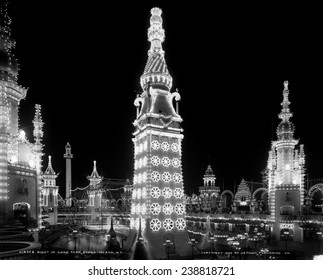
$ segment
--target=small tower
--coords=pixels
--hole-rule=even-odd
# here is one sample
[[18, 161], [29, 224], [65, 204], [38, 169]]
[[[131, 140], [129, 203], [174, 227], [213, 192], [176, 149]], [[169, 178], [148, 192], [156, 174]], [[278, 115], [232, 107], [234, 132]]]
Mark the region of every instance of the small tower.
[[216, 208], [217, 204], [217, 200], [219, 200], [220, 187], [215, 185], [216, 178], [211, 166], [210, 163], [209, 163], [205, 172], [204, 177], [203, 175], [204, 186], [199, 187], [199, 191], [202, 198], [203, 196], [202, 203], [202, 208], [205, 210], [209, 210], [212, 208]]
[[66, 160], [66, 191], [65, 195], [66, 205], [68, 207], [72, 206], [72, 196], [71, 192], [72, 186], [72, 181], [71, 164], [71, 160], [73, 157], [72, 153], [71, 152], [71, 147], [69, 143], [67, 143], [65, 147], [65, 152], [64, 157]]
[[88, 192], [89, 201], [88, 206], [90, 210], [91, 214], [91, 223], [95, 222], [99, 216], [99, 212], [95, 210], [101, 209], [99, 208], [101, 207], [102, 193], [100, 188], [100, 184], [102, 180], [102, 178], [98, 173], [96, 167], [96, 161], [94, 161], [93, 164], [93, 170], [91, 176], [86, 177], [90, 182], [90, 184]]
[[282, 109], [279, 115], [281, 121], [277, 128], [277, 136], [278, 140], [272, 142], [272, 147], [269, 153], [268, 163], [267, 167], [268, 171], [268, 186], [270, 214], [273, 220], [275, 220], [274, 229], [274, 236], [278, 239], [285, 239], [288, 231], [289, 239], [297, 241], [302, 241], [302, 230], [296, 222], [297, 219], [295, 217], [301, 213], [304, 200], [305, 155], [302, 144], [299, 151], [295, 148], [299, 141], [294, 138], [294, 126], [290, 119], [292, 116], [290, 109], [288, 82], [286, 80], [284, 83]]
[[51, 156], [48, 156], [48, 166], [46, 170], [43, 174], [42, 177], [43, 181], [42, 192], [41, 190], [42, 196], [42, 206], [45, 211], [49, 215], [48, 222], [52, 225], [56, 225], [57, 223], [57, 217], [58, 195], [58, 191], [59, 187], [57, 186], [56, 185], [56, 180], [57, 176], [52, 166], [51, 160]]

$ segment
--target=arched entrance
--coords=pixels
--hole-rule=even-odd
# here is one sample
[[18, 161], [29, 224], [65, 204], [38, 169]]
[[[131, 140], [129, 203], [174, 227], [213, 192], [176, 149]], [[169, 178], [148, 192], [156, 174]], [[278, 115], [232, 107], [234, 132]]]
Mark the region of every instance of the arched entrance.
[[14, 217], [18, 219], [28, 219], [30, 215], [30, 204], [25, 202], [17, 202], [19, 203], [14, 203], [13, 206]]
[[316, 184], [311, 187], [308, 192], [308, 195], [311, 199], [311, 209], [315, 211], [316, 212], [322, 212], [323, 194], [323, 184]]

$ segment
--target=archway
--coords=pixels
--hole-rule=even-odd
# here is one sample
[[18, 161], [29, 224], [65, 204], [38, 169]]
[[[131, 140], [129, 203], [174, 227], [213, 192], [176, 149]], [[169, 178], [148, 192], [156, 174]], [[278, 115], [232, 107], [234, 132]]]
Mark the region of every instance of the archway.
[[13, 204], [13, 209], [14, 217], [18, 219], [28, 219], [30, 215], [30, 204], [25, 202], [18, 202]]
[[322, 202], [323, 196], [323, 184], [316, 184], [309, 189], [308, 194], [308, 195], [311, 199], [312, 210], [313, 210], [316, 212], [321, 212], [322, 210], [322, 206], [323, 200]]
[[224, 209], [228, 209], [231, 205], [233, 201], [234, 195], [230, 190], [226, 190], [222, 192], [221, 195], [222, 204]]

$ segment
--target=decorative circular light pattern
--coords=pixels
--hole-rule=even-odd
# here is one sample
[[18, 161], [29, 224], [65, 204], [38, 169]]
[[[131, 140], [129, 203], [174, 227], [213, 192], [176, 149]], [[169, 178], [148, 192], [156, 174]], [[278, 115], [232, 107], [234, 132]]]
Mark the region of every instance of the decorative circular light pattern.
[[162, 180], [165, 182], [170, 182], [171, 180], [171, 176], [169, 172], [164, 172], [162, 175]]
[[147, 208], [145, 202], [143, 205], [142, 203], [141, 210], [141, 214], [143, 215], [147, 214], [146, 213]]
[[163, 156], [162, 161], [163, 166], [168, 167], [170, 164], [170, 159], [168, 157], [164, 157]]
[[158, 182], [160, 179], [160, 175], [157, 171], [153, 171], [151, 174], [151, 178], [154, 182]]
[[173, 206], [169, 203], [165, 203], [163, 206], [163, 211], [166, 215], [170, 215], [173, 211]]
[[143, 187], [142, 190], [141, 195], [144, 200], [147, 196], [147, 191], [146, 187]]
[[171, 231], [174, 227], [174, 221], [169, 218], [167, 219], [165, 219], [163, 223], [163, 226], [166, 231]]
[[137, 199], [140, 199], [141, 197], [141, 189], [137, 189]]
[[153, 140], [151, 143], [151, 147], [155, 150], [159, 149], [160, 148], [160, 144], [157, 140]]
[[167, 142], [162, 142], [161, 147], [163, 151], [168, 151], [169, 149], [169, 143]]
[[135, 212], [138, 216], [140, 213], [140, 204], [137, 204], [135, 207]]
[[171, 150], [174, 152], [178, 152], [179, 151], [179, 147], [177, 143], [172, 143], [171, 146]]
[[161, 206], [157, 203], [153, 203], [153, 205], [152, 203], [150, 207], [150, 211], [153, 215], [157, 215], [159, 214], [161, 210]]
[[154, 156], [151, 158], [151, 162], [154, 166], [158, 166], [160, 163], [160, 158], [158, 156]]
[[162, 191], [162, 195], [166, 198], [170, 198], [172, 195], [172, 190], [168, 187], [164, 188]]
[[186, 226], [186, 221], [182, 218], [178, 218], [175, 223], [178, 230], [184, 230]]
[[160, 230], [161, 226], [161, 223], [159, 219], [152, 219], [150, 222], [150, 227], [152, 231], [156, 231]]
[[180, 188], [175, 188], [174, 191], [174, 196], [177, 198], [181, 198], [183, 195], [183, 190]]
[[173, 167], [177, 168], [180, 167], [180, 160], [177, 158], [173, 158], [172, 163]]
[[183, 214], [185, 210], [184, 205], [181, 203], [177, 203], [175, 206], [175, 212], [179, 215]]
[[153, 187], [150, 191], [151, 196], [154, 198], [158, 198], [161, 194], [161, 192], [159, 188], [157, 187]]
[[137, 192], [136, 189], [133, 189], [132, 194], [132, 198], [135, 199], [137, 194], [135, 193]]
[[174, 173], [173, 175], [173, 179], [175, 183], [180, 183], [182, 179], [182, 178], [181, 174], [177, 173]]

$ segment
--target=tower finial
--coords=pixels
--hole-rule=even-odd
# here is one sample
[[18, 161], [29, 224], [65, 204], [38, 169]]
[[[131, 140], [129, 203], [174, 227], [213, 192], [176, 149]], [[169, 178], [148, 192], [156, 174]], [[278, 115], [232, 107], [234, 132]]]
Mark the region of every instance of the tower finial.
[[161, 18], [162, 10], [156, 7], [151, 9], [150, 28], [149, 26], [148, 33], [148, 41], [151, 42], [151, 46], [149, 51], [148, 52], [149, 57], [153, 52], [164, 54], [164, 52], [162, 48], [162, 42], [164, 42], [165, 38], [165, 32], [162, 26], [162, 16]]
[[282, 107], [282, 110], [280, 114], [279, 113], [279, 118], [283, 120], [284, 122], [288, 122], [291, 117], [292, 117], [292, 113], [290, 111], [290, 107], [289, 109], [290, 102], [288, 98], [289, 96], [288, 81], [284, 81], [283, 99], [283, 102], [281, 103]]
[[162, 10], [156, 7], [151, 9], [150, 26], [148, 29], [148, 40], [151, 44], [148, 53], [148, 59], [144, 71], [144, 73], [141, 77], [140, 82], [143, 89], [147, 91], [148, 84], [152, 86], [161, 88], [166, 90], [170, 90], [172, 86], [172, 78], [169, 74], [164, 56], [164, 51], [162, 45], [165, 39], [165, 31], [162, 26], [163, 21], [161, 16]]

